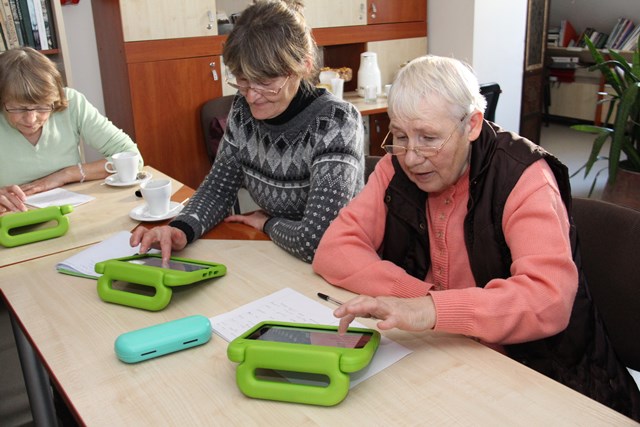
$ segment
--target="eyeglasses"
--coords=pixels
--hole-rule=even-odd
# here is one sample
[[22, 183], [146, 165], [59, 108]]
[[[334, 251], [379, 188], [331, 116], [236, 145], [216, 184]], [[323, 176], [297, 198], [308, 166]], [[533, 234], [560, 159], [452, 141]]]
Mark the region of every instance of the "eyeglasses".
[[21, 114], [30, 112], [43, 113], [48, 113], [52, 112], [54, 108], [53, 104], [49, 105], [44, 105], [36, 106], [32, 108], [23, 108], [25, 107], [13, 108], [7, 107], [5, 103], [4, 107], [6, 112], [13, 114]]
[[446, 139], [442, 143], [437, 146], [421, 145], [417, 145], [416, 147], [410, 148], [404, 145], [386, 145], [386, 142], [392, 131], [389, 131], [382, 142], [381, 147], [383, 149], [388, 153], [395, 156], [401, 156], [406, 155], [408, 151], [413, 151], [415, 154], [425, 158], [431, 157], [437, 155], [451, 138], [458, 128], [463, 122], [467, 115], [466, 113], [460, 120]]
[[287, 83], [291, 76], [289, 74], [286, 78], [282, 85], [276, 89], [270, 89], [259, 85], [247, 86], [238, 85], [238, 84], [230, 80], [229, 76], [226, 77], [226, 83], [230, 86], [238, 90], [242, 95], [246, 95], [250, 89], [256, 93], [262, 96], [275, 96], [279, 94], [282, 89]]

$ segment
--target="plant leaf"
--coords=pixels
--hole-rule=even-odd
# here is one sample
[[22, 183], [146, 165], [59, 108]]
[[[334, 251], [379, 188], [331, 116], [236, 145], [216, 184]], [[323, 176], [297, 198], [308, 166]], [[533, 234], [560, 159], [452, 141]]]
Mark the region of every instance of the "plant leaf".
[[616, 178], [620, 159], [620, 155], [624, 144], [627, 139], [626, 130], [628, 120], [638, 97], [638, 91], [640, 83], [636, 83], [629, 86], [621, 98], [616, 113], [616, 118], [614, 127], [615, 131], [612, 136], [612, 141], [609, 153], [609, 182], [614, 183]]

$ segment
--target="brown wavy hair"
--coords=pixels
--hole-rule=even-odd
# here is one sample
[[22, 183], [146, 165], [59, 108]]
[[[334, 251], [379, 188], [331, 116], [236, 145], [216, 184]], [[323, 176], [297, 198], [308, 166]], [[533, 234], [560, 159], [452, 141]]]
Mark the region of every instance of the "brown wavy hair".
[[11, 102], [40, 105], [53, 105], [55, 111], [62, 111], [69, 105], [65, 95], [62, 76], [55, 63], [38, 51], [29, 47], [22, 47], [9, 50], [0, 54], [0, 102], [4, 104]]
[[[260, 82], [271, 78], [289, 75], [301, 76], [304, 80], [311, 81], [317, 72], [317, 56], [316, 45], [302, 13], [303, 3], [299, 0], [259, 0], [242, 12], [223, 46], [223, 57], [226, 66], [233, 75], [241, 75], [251, 81]], [[312, 61], [312, 69], [309, 74], [306, 65], [307, 58]]]

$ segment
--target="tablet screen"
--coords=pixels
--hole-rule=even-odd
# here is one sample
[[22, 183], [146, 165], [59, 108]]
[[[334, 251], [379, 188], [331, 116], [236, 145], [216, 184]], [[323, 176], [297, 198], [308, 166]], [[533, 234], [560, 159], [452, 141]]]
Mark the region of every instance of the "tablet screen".
[[[169, 263], [169, 268], [173, 270], [189, 272], [210, 268], [210, 266], [182, 261], [175, 260], [171, 259]], [[161, 258], [157, 257], [146, 257], [142, 258], [134, 259], [127, 261], [134, 264], [150, 266], [158, 267], [162, 267], [162, 262]]]
[[362, 348], [368, 343], [371, 338], [372, 334], [365, 332], [348, 332], [343, 335], [339, 335], [336, 330], [328, 330], [285, 326], [273, 325], [265, 325], [247, 338], [250, 339], [277, 342], [329, 346], [343, 348]]

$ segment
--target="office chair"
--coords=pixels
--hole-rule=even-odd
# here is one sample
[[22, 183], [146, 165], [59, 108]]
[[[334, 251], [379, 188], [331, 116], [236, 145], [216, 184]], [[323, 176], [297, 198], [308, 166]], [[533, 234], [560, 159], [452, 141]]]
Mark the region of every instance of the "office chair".
[[573, 198], [573, 217], [577, 228], [583, 271], [594, 303], [601, 316], [611, 343], [621, 362], [626, 366], [635, 370], [640, 370], [640, 342], [637, 335], [637, 328], [640, 322], [640, 212], [624, 207], [593, 199]]
[[382, 157], [382, 156], [369, 155], [365, 155], [364, 176], [365, 183], [367, 182], [370, 175], [372, 173], [376, 166], [378, 162]]
[[205, 146], [211, 163], [214, 161], [219, 143], [226, 127], [226, 122], [234, 96], [228, 95], [206, 101], [201, 108], [200, 113], [201, 124], [203, 133]]
[[[204, 103], [200, 111], [200, 117], [206, 151], [212, 165], [213, 163], [220, 143], [226, 127], [226, 123], [231, 107], [234, 95], [228, 95], [212, 99]], [[241, 210], [237, 197], [231, 212], [235, 214], [240, 214]]]
[[493, 82], [491, 83], [480, 84], [480, 93], [484, 96], [487, 101], [487, 105], [485, 111], [484, 118], [489, 121], [495, 121], [495, 114], [500, 93], [502, 92], [500, 88], [499, 84]]

